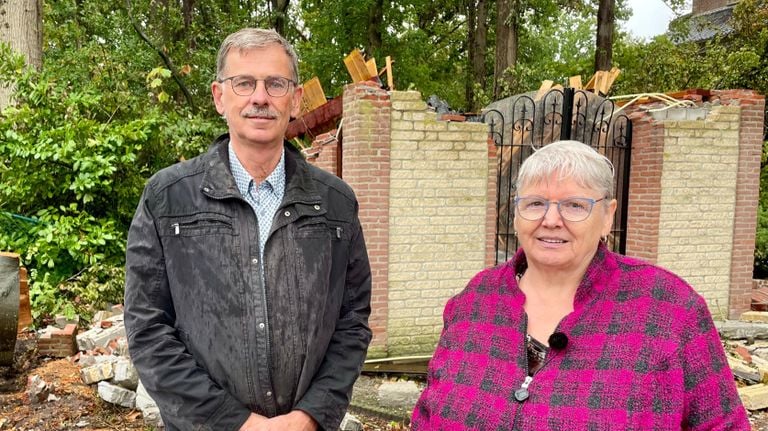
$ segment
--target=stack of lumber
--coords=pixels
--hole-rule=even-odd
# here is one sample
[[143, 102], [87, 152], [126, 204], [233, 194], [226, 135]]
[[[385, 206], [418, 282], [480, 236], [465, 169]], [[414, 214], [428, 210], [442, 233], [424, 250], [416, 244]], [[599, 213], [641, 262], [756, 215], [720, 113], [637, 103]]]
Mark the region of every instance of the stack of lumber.
[[[381, 70], [377, 69], [376, 58], [370, 58], [366, 60], [362, 52], [358, 49], [353, 49], [343, 60], [346, 67], [352, 79], [353, 83], [368, 81], [373, 81], [382, 85], [381, 76], [386, 73], [387, 85], [388, 89], [393, 90], [394, 86], [392, 70], [392, 66], [393, 62], [390, 56], [386, 56], [385, 65]], [[300, 117], [326, 104], [328, 100], [318, 77], [316, 75], [302, 84], [303, 90]]]
[[[576, 90], [583, 90], [590, 91], [597, 95], [606, 96], [617, 78], [622, 73], [620, 69], [614, 67], [609, 71], [597, 71], [584, 86], [582, 83], [582, 77], [579, 75], [571, 76], [568, 81], [568, 86]], [[533, 100], [539, 100], [546, 95], [549, 91], [556, 90], [562, 90], [563, 86], [550, 80], [543, 80]]]

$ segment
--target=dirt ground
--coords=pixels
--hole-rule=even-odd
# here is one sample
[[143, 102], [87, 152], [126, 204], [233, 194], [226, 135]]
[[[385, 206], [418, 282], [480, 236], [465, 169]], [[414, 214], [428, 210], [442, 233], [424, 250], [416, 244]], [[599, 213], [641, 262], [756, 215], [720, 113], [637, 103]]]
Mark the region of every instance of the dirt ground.
[[[81, 381], [78, 365], [69, 359], [56, 359], [38, 358], [36, 348], [36, 343], [33, 335], [27, 334], [19, 338], [15, 354], [15, 363], [13, 367], [0, 367], [0, 431], [118, 431], [133, 430], [154, 431], [153, 427], [145, 425], [140, 411], [115, 406], [103, 401], [98, 397], [95, 387], [86, 385]], [[365, 431], [407, 431], [408, 427], [391, 417], [387, 417], [353, 409], [353, 413], [363, 424]], [[52, 386], [52, 399], [38, 402], [29, 399], [27, 392], [27, 378], [35, 374]], [[768, 411], [760, 411], [749, 414], [753, 431], [768, 431]], [[394, 412], [398, 415], [402, 416], [401, 412]], [[356, 391], [360, 389], [356, 384]]]

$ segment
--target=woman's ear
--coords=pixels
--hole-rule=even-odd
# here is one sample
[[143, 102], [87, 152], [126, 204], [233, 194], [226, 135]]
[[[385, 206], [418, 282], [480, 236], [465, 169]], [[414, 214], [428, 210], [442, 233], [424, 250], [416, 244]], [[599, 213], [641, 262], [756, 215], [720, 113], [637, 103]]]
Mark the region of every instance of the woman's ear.
[[602, 231], [602, 236], [606, 236], [610, 234], [612, 229], [613, 225], [614, 218], [618, 203], [616, 199], [612, 199], [606, 206], [605, 213], [605, 218], [603, 222], [604, 223]]

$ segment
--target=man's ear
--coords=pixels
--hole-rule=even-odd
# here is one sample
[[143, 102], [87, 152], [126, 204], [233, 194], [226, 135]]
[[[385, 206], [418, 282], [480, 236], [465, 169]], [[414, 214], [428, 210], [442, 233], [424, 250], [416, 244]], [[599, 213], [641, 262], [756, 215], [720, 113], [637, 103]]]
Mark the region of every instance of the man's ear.
[[301, 111], [301, 103], [303, 92], [303, 87], [297, 85], [294, 91], [292, 96], [292, 100], [291, 117], [293, 118], [297, 118]]
[[211, 83], [211, 90], [214, 103], [219, 114], [224, 115], [225, 113], [224, 105], [222, 100], [223, 92], [222, 84], [216, 81]]

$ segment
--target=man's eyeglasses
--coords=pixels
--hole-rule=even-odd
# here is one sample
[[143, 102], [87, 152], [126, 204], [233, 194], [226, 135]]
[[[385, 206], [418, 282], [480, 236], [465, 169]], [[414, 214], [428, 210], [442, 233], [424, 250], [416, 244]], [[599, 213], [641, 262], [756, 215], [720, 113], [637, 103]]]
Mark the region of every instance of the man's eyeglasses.
[[596, 200], [589, 198], [570, 198], [559, 201], [550, 201], [540, 197], [515, 197], [514, 204], [518, 214], [525, 220], [534, 221], [542, 219], [548, 211], [550, 204], [556, 204], [559, 213], [563, 220], [574, 222], [579, 222], [588, 218], [595, 204], [608, 198], [604, 197]]
[[274, 97], [281, 97], [287, 94], [292, 84], [295, 85], [295, 82], [286, 78], [277, 76], [272, 76], [262, 79], [257, 79], [251, 76], [245, 75], [239, 75], [218, 80], [219, 84], [229, 80], [233, 90], [237, 95], [244, 96], [251, 96], [255, 91], [259, 81], [263, 81], [268, 95]]

